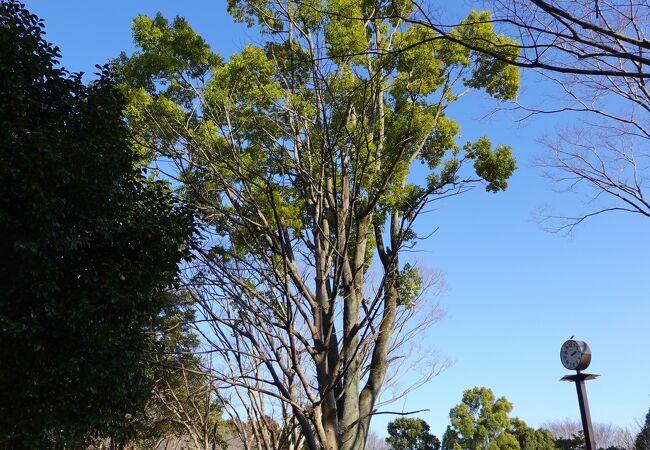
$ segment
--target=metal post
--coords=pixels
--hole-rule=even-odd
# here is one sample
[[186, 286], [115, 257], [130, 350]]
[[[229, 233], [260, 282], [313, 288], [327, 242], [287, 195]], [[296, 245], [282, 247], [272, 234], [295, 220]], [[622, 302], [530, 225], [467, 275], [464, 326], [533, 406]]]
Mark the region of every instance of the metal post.
[[583, 378], [575, 380], [577, 392], [581, 416], [584, 433], [585, 442], [587, 450], [596, 450], [596, 446], [593, 440], [593, 431], [585, 383]]
[[594, 440], [594, 436], [589, 407], [586, 390], [585, 380], [594, 380], [599, 375], [581, 373], [579, 372], [575, 375], [569, 375], [565, 376], [560, 380], [575, 382], [576, 386], [582, 422], [585, 441], [586, 446], [586, 450], [596, 450], [596, 446]]

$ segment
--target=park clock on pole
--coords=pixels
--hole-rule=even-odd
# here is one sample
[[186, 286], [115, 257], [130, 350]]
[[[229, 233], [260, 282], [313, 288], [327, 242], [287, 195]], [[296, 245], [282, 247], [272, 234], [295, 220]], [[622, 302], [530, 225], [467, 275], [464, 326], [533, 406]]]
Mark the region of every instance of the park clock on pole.
[[598, 375], [582, 373], [580, 371], [587, 368], [591, 361], [591, 351], [586, 342], [578, 340], [574, 340], [572, 335], [570, 339], [564, 342], [560, 350], [560, 358], [564, 367], [570, 370], [576, 370], [576, 374], [564, 376], [561, 380], [574, 382], [576, 386], [581, 417], [583, 428], [586, 450], [596, 450], [596, 445], [592, 436], [594, 436], [586, 390], [585, 381], [595, 379]]
[[580, 371], [586, 369], [589, 365], [591, 361], [591, 351], [586, 342], [577, 340], [569, 339], [561, 347], [560, 355], [561, 361], [566, 369]]

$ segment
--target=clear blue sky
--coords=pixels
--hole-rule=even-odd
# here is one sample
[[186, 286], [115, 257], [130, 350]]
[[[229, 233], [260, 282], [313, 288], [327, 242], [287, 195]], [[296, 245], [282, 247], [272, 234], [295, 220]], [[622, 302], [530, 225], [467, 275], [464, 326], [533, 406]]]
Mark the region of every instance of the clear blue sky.
[[[534, 220], [536, 209], [549, 206], [564, 212], [576, 211], [576, 197], [556, 194], [531, 161], [545, 151], [536, 141], [545, 133], [552, 133], [557, 122], [571, 118], [547, 117], [518, 126], [507, 113], [481, 120], [494, 104], [478, 94], [450, 114], [461, 123], [464, 140], [484, 135], [515, 148], [519, 167], [507, 192], [494, 195], [477, 190], [448, 201], [422, 219], [421, 230], [439, 230], [419, 247], [418, 259], [427, 266], [443, 271], [449, 288], [441, 300], [448, 316], [429, 330], [426, 345], [453, 359], [456, 363], [425, 386], [390, 408], [402, 410], [430, 409], [419, 415], [429, 422], [433, 432], [441, 436], [448, 423], [448, 410], [460, 401], [463, 390], [476, 386], [489, 386], [498, 396], [505, 395], [514, 405], [513, 413], [534, 426], [549, 420], [579, 417], [574, 385], [557, 381], [566, 373], [559, 360], [559, 347], [571, 334], [590, 343], [593, 355], [590, 372], [602, 375], [587, 385], [593, 420], [627, 427], [643, 417], [650, 406], [650, 258], [649, 219], [623, 214], [604, 215], [579, 228], [571, 238], [548, 234]], [[255, 32], [231, 21], [222, 2], [202, 0], [184, 1], [78, 1], [27, 0], [28, 9], [45, 19], [47, 38], [62, 49], [62, 64], [72, 71], [94, 72], [93, 64], [100, 64], [124, 51], [133, 51], [129, 21], [138, 14], [184, 15], [198, 32], [205, 37], [213, 49], [226, 56], [259, 39]], [[551, 94], [549, 86], [540, 82], [534, 74], [524, 76], [523, 100], [534, 102]], [[469, 3], [438, 1], [439, 11], [452, 2], [455, 16], [470, 9]], [[372, 426], [382, 435], [389, 417], [379, 416]]]

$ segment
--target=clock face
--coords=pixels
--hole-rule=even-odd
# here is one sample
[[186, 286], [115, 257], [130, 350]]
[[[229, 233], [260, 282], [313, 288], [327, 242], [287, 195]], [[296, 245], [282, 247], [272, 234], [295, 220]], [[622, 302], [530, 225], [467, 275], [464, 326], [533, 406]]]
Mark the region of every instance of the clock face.
[[581, 341], [571, 340], [567, 340], [562, 346], [560, 354], [562, 364], [568, 369], [573, 370], [582, 370], [588, 366], [591, 358], [590, 350], [587, 344]]

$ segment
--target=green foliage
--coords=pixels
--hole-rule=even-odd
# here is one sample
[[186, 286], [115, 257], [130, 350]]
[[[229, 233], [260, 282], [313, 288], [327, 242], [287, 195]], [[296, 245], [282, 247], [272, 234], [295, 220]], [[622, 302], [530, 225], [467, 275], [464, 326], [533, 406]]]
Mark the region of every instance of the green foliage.
[[192, 30], [186, 20], [177, 16], [171, 23], [159, 14], [152, 19], [145, 16], [139, 16], [134, 19], [132, 29], [134, 38], [145, 51], [135, 64], [130, 65], [124, 69], [129, 71], [129, 77], [147, 85], [147, 90], [151, 92], [154, 88], [152, 82], [165, 80], [170, 82], [166, 87], [166, 94], [178, 100], [186, 98], [179, 85], [180, 78], [185, 74], [194, 77], [200, 77], [211, 67], [219, 62], [219, 58], [211, 52], [205, 41]]
[[368, 40], [367, 31], [362, 19], [363, 15], [362, 13], [363, 3], [357, 0], [332, 0], [327, 3], [328, 20], [325, 29], [325, 36], [328, 43], [328, 57], [333, 58], [361, 62], [366, 58], [360, 58], [360, 55], [364, 55], [368, 47]]
[[124, 104], [106, 70], [87, 88], [78, 76], [57, 67], [58, 49], [43, 41], [42, 22], [16, 1], [2, 1], [0, 8], [0, 178], [4, 193], [0, 199], [0, 254], [4, 255], [0, 276], [3, 288], [0, 300], [0, 443], [9, 448], [78, 448], [97, 436], [119, 436], [129, 425], [127, 418], [141, 410], [150, 394], [153, 374], [144, 362], [153, 345], [146, 328], [164, 307], [160, 291], [175, 282], [179, 262], [188, 256], [195, 229], [192, 211], [173, 197], [166, 182], [148, 180], [137, 167], [142, 163], [129, 144], [121, 115]]
[[[472, 78], [465, 81], [466, 86], [477, 88], [483, 88], [491, 95], [500, 99], [513, 99], [517, 94], [519, 87], [519, 76], [518, 69], [512, 65], [508, 65], [506, 61], [515, 61], [519, 54], [518, 42], [502, 35], [496, 35], [493, 30], [491, 22], [491, 15], [489, 11], [476, 12], [472, 11], [456, 32], [456, 36], [472, 45], [478, 50], [471, 52], [476, 62], [472, 69]], [[489, 53], [498, 54], [503, 60], [490, 57]]]
[[429, 433], [430, 426], [424, 420], [417, 418], [399, 418], [388, 423], [388, 430], [389, 436], [386, 440], [393, 450], [438, 450], [440, 447], [440, 442], [436, 436]]
[[413, 306], [416, 297], [420, 294], [422, 286], [422, 279], [420, 275], [419, 270], [416, 266], [413, 266], [409, 263], [407, 263], [400, 272], [398, 280], [398, 289], [399, 301], [401, 305]]
[[[135, 89], [122, 89], [126, 102], [125, 113], [129, 120], [130, 131], [133, 136], [133, 148], [146, 160], [152, 159], [154, 149], [174, 143], [172, 136], [158, 133], [159, 127], [151, 123], [151, 116], [145, 111], [154, 111], [158, 117], [166, 119], [160, 126], [178, 127], [178, 119], [183, 119], [183, 107], [189, 107], [193, 99], [184, 80], [189, 79], [204, 79], [213, 66], [220, 64], [220, 58], [212, 52], [202, 38], [194, 33], [185, 19], [177, 18], [170, 22], [159, 14], [152, 19], [145, 16], [139, 16], [134, 19], [132, 26], [133, 37], [147, 50], [137, 58], [127, 58], [123, 53], [117, 60], [120, 64], [120, 81], [128, 80]], [[165, 93], [161, 96], [150, 95], [160, 90]]]
[[560, 450], [551, 432], [543, 428], [535, 429], [528, 427], [524, 421], [515, 417], [511, 419], [508, 415], [512, 409], [512, 404], [504, 397], [496, 398], [490, 389], [477, 387], [464, 392], [462, 403], [453, 408], [450, 412], [451, 424], [447, 429], [443, 438], [443, 450], [502, 450], [506, 449], [517, 450]]
[[[187, 149], [198, 167], [184, 174], [188, 183], [201, 182], [206, 190], [219, 190], [236, 179], [257, 179], [269, 188], [253, 190], [256, 203], [267, 203], [269, 216], [273, 207], [282, 213], [273, 218], [291, 227], [297, 237], [303, 229], [310, 229], [309, 216], [302, 215], [304, 199], [299, 186], [289, 188], [275, 184], [272, 178], [285, 173], [293, 163], [284, 155], [274, 154], [278, 143], [293, 139], [284, 125], [296, 122], [289, 116], [313, 117], [314, 92], [310, 87], [309, 56], [296, 42], [268, 43], [264, 50], [249, 45], [225, 64], [181, 18], [169, 21], [158, 15], [154, 19], [138, 16], [133, 23], [134, 39], [140, 51], [129, 57], [123, 54], [115, 63], [121, 73], [129, 103], [127, 113], [138, 142], [149, 142], [148, 147], [169, 148], [165, 154], [176, 152], [178, 143], [191, 142]], [[392, 43], [381, 40], [378, 44], [396, 51], [396, 59], [372, 62], [385, 73], [386, 105], [383, 153], [378, 156], [379, 147], [348, 114], [338, 115], [346, 109], [337, 105], [341, 101], [352, 101], [361, 115], [369, 106], [364, 96], [374, 81], [361, 75], [354, 67], [368, 60], [370, 28], [364, 17], [377, 12], [371, 4], [344, 0], [330, 0], [320, 7], [327, 15], [316, 17], [306, 12], [320, 9], [302, 2], [286, 6], [312, 26], [322, 26], [328, 54], [340, 67], [327, 76], [331, 95], [324, 99], [333, 112], [331, 130], [347, 127], [349, 136], [327, 137], [313, 124], [301, 121], [302, 131], [316, 147], [327, 139], [330, 144], [342, 148], [353, 145], [356, 149], [351, 161], [383, 159], [384, 163], [365, 167], [359, 184], [368, 199], [380, 193], [377, 214], [395, 209], [409, 217], [427, 196], [465, 182], [462, 173], [464, 160], [473, 160], [476, 173], [486, 182], [486, 190], [495, 192], [506, 188], [508, 179], [516, 167], [509, 147], [499, 146], [494, 150], [486, 137], [460, 147], [456, 141], [459, 135], [459, 125], [443, 113], [445, 105], [456, 100], [452, 80], [472, 68], [476, 75], [463, 80], [468, 87], [482, 88], [498, 98], [514, 98], [518, 85], [518, 73], [482, 55], [437, 39], [424, 27], [414, 26], [393, 31]], [[279, 28], [277, 13], [268, 2], [231, 0], [228, 7], [236, 19], [261, 25], [267, 32], [274, 33]], [[473, 13], [455, 32], [472, 39], [496, 35], [489, 24], [476, 24]], [[417, 158], [431, 169], [425, 183], [418, 185], [406, 184], [410, 161]], [[246, 145], [237, 148], [236, 157], [227, 150], [230, 138]], [[189, 105], [198, 101], [206, 114], [201, 118]], [[386, 24], [379, 24], [375, 37], [387, 31]], [[247, 248], [242, 239], [237, 238], [239, 253]], [[320, 156], [313, 152], [309, 157], [315, 163]], [[433, 94], [441, 95], [439, 103], [431, 99]], [[178, 124], [190, 124], [182, 130]]]
[[462, 402], [450, 410], [451, 425], [447, 429], [443, 437], [442, 450], [464, 450], [468, 449], [485, 450], [519, 450], [521, 447], [515, 435], [512, 431], [512, 422], [508, 415], [512, 409], [512, 404], [504, 397], [496, 398], [490, 389], [483, 387], [464, 391]]
[[550, 431], [542, 428], [534, 429], [529, 427], [521, 420], [517, 418], [513, 418], [511, 421], [512, 425], [512, 431], [520, 445], [521, 450], [558, 450], [556, 442]]
[[477, 142], [466, 144], [465, 149], [469, 158], [474, 159], [474, 166], [476, 173], [487, 181], [486, 191], [496, 192], [507, 188], [507, 180], [516, 168], [515, 161], [511, 154], [510, 147], [500, 146], [494, 151], [492, 151], [490, 141], [486, 138], [480, 138]]

